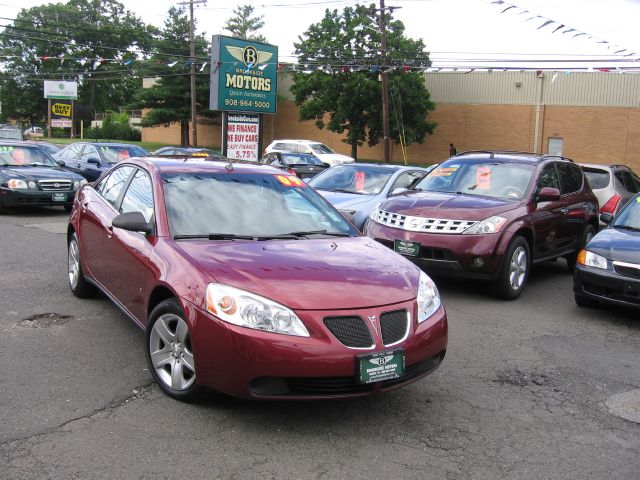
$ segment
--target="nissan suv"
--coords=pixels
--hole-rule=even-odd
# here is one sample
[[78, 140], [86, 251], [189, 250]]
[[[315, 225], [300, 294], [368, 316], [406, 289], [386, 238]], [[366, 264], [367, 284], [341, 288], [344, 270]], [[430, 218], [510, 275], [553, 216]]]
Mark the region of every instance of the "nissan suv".
[[459, 154], [442, 163], [411, 190], [386, 200], [374, 210], [366, 227], [366, 234], [409, 258], [429, 273], [491, 281], [497, 294], [503, 298], [515, 300], [523, 291], [532, 263], [564, 257], [570, 269], [574, 268], [578, 252], [594, 235], [598, 227], [598, 203], [580, 167], [569, 158], [531, 153], [496, 151], [473, 151]]

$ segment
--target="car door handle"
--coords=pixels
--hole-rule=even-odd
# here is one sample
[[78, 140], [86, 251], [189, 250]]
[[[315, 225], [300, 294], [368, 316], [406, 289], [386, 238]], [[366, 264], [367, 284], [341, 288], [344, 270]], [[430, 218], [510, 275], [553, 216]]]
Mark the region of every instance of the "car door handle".
[[107, 238], [111, 238], [113, 235], [113, 225], [108, 225], [107, 227], [106, 225], [107, 232], [106, 234]]

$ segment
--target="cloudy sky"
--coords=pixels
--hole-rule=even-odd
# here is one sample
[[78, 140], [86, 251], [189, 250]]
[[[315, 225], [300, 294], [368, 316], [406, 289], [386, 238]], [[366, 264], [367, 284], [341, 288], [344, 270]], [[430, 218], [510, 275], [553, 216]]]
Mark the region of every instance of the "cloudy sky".
[[[394, 16], [405, 24], [409, 36], [424, 40], [435, 66], [477, 67], [499, 59], [528, 60], [530, 65], [550, 66], [541, 60], [574, 58], [593, 59], [595, 67], [606, 66], [606, 60], [612, 58], [631, 60], [640, 59], [640, 0], [512, 0], [501, 2], [494, 0], [387, 0], [385, 5], [401, 7], [394, 12]], [[278, 45], [281, 61], [293, 61], [293, 43], [310, 25], [322, 19], [325, 8], [342, 10], [344, 6], [358, 3], [351, 0], [210, 0], [196, 7], [197, 29], [210, 35], [224, 33], [224, 23], [232, 14], [233, 8], [242, 3], [253, 3], [257, 15], [263, 15], [266, 24], [261, 32], [272, 43]], [[145, 22], [162, 25], [167, 9], [179, 2], [172, 0], [121, 0], [124, 5], [142, 18]], [[21, 8], [47, 3], [35, 0], [0, 0], [0, 16], [13, 18]], [[640, 61], [625, 64], [640, 67]], [[576, 30], [565, 33], [570, 27]], [[554, 21], [543, 26], [549, 20]]]

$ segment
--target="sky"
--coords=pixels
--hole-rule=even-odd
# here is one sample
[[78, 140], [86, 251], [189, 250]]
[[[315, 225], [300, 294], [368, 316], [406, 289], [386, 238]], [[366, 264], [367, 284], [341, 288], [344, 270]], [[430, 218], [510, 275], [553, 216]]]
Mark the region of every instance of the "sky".
[[[394, 17], [405, 24], [407, 35], [413, 38], [422, 38], [435, 68], [479, 69], [485, 66], [506, 65], [527, 68], [547, 68], [581, 66], [594, 68], [619, 66], [640, 68], [640, 0], [386, 0], [386, 6], [400, 7], [393, 12]], [[294, 44], [310, 25], [322, 19], [326, 8], [342, 10], [345, 6], [359, 3], [353, 0], [210, 0], [195, 7], [198, 33], [229, 34], [224, 29], [225, 21], [233, 15], [233, 8], [247, 2], [254, 6], [256, 15], [264, 15], [265, 26], [260, 32], [273, 44], [278, 45], [280, 62], [294, 62]], [[180, 3], [176, 0], [120, 0], [123, 4], [146, 22], [161, 26], [169, 8]], [[0, 17], [14, 18], [21, 8], [50, 3], [39, 0], [0, 0]], [[580, 63], [570, 63], [568, 59], [580, 59]]]

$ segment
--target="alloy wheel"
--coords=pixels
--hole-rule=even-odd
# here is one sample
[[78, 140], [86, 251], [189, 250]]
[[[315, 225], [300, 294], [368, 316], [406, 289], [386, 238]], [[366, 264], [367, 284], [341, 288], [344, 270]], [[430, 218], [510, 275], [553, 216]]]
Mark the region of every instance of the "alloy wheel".
[[72, 238], [69, 244], [68, 253], [68, 274], [70, 286], [74, 291], [77, 287], [80, 273], [80, 258], [78, 245], [76, 239]]
[[175, 391], [183, 391], [192, 386], [196, 378], [193, 355], [187, 323], [180, 317], [170, 312], [159, 317], [153, 325], [149, 340], [149, 350], [151, 362], [159, 379], [168, 387]]
[[510, 261], [509, 274], [509, 280], [511, 288], [515, 291], [519, 290], [524, 283], [527, 271], [527, 254], [525, 250], [522, 246], [518, 246], [514, 251]]

